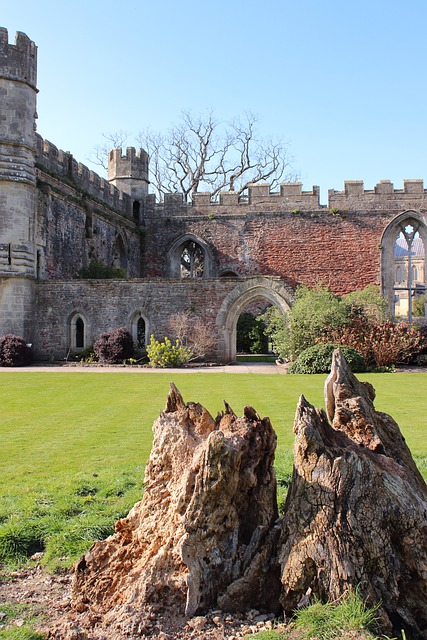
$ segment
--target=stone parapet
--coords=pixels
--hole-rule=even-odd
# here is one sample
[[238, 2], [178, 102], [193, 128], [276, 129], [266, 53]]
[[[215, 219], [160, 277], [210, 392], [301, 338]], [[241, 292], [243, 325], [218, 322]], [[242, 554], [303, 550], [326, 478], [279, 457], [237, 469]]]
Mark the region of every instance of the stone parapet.
[[76, 161], [71, 153], [60, 150], [54, 145], [37, 134], [36, 139], [37, 144], [36, 159], [36, 163], [45, 171], [72, 182], [75, 187], [99, 200], [104, 204], [112, 208], [125, 215], [132, 216], [132, 199], [128, 194], [124, 193], [112, 185], [105, 179], [101, 177], [83, 164]]
[[364, 190], [364, 181], [360, 180], [345, 181], [343, 191], [337, 191], [332, 189], [328, 191], [329, 207], [341, 210], [350, 210], [354, 211], [359, 210], [367, 211], [372, 210], [389, 210], [403, 208], [407, 209], [424, 207], [427, 206], [427, 191], [424, 187], [422, 179], [406, 179], [403, 183], [403, 189], [395, 189], [393, 183], [389, 180], [382, 180], [371, 190]]

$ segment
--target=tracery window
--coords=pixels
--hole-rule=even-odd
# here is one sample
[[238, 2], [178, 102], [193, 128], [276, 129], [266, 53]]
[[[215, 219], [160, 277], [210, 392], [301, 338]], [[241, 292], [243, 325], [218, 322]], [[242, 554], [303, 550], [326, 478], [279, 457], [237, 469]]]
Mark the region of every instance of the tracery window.
[[131, 332], [134, 344], [137, 349], [143, 351], [145, 350], [147, 342], [147, 323], [140, 310], [133, 314], [130, 322], [131, 328]]
[[425, 295], [425, 248], [423, 240], [420, 234], [421, 223], [412, 218], [403, 221], [397, 226], [394, 248], [394, 261], [396, 278], [394, 284], [394, 316], [408, 318], [411, 322], [414, 315], [420, 315], [424, 308], [423, 302]]
[[182, 279], [191, 278], [202, 278], [204, 271], [204, 252], [201, 246], [193, 240], [187, 240], [183, 245], [180, 258], [180, 275]]

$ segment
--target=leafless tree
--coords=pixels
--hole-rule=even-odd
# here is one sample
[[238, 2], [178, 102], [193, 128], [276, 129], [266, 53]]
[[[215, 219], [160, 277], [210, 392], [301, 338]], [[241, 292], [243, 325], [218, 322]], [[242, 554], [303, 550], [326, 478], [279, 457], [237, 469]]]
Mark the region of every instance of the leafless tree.
[[191, 359], [202, 359], [213, 350], [215, 343], [212, 328], [203, 323], [200, 319], [193, 319], [189, 312], [178, 312], [171, 317], [168, 324], [171, 332], [174, 338], [179, 340], [182, 345], [186, 348], [191, 349], [193, 356]]
[[120, 130], [116, 132], [107, 132], [102, 134], [104, 141], [102, 144], [96, 145], [90, 158], [89, 159], [92, 163], [101, 167], [107, 171], [108, 169], [108, 154], [113, 148], [123, 147], [130, 135], [126, 131]]
[[218, 121], [212, 112], [197, 116], [188, 111], [182, 111], [180, 122], [172, 126], [166, 135], [147, 129], [139, 134], [138, 142], [150, 155], [150, 183], [161, 201], [166, 193], [182, 192], [186, 201], [199, 191], [210, 191], [214, 200], [220, 191], [229, 190], [242, 194], [251, 182], [269, 181], [273, 189], [282, 181], [294, 179], [298, 176], [292, 168], [292, 159], [288, 152], [288, 144], [279, 139], [261, 137], [257, 131], [258, 118], [251, 113], [247, 113], [227, 124]]

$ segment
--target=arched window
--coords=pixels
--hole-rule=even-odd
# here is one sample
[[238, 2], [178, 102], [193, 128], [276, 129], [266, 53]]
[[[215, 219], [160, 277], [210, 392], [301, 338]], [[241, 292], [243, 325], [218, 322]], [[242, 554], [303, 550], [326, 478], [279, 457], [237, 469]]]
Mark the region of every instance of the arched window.
[[135, 347], [140, 350], [145, 350], [147, 343], [147, 334], [148, 324], [140, 311], [135, 312], [133, 315], [130, 322], [131, 326], [131, 332]]
[[146, 344], [146, 339], [145, 332], [146, 330], [145, 321], [141, 316], [138, 320], [137, 325], [137, 330], [136, 341], [138, 348], [143, 349], [145, 348]]
[[[420, 213], [412, 211], [400, 215], [390, 224], [383, 235], [382, 246], [383, 251], [382, 266], [383, 294], [388, 298], [392, 312], [396, 318], [406, 318], [411, 322], [414, 315], [419, 315], [418, 307], [423, 308], [426, 290], [426, 269], [425, 250], [427, 239], [427, 228]], [[414, 302], [417, 298], [418, 302], [414, 311]]]
[[203, 277], [204, 271], [204, 252], [201, 246], [193, 240], [187, 240], [182, 247], [180, 262], [180, 275], [182, 279], [191, 278], [199, 278]]

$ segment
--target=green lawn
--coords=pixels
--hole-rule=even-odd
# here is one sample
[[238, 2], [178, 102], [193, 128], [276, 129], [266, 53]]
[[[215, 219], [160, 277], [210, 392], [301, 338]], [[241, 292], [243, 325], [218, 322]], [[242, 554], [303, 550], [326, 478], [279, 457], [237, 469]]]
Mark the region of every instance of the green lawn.
[[[302, 393], [316, 406], [323, 406], [323, 384], [326, 376], [194, 373], [143, 373], [130, 375], [123, 373], [80, 373], [18, 372], [2, 371], [0, 375], [0, 476], [2, 480], [0, 491], [0, 561], [7, 562], [13, 557], [24, 558], [36, 550], [45, 550], [45, 562], [56, 565], [60, 556], [65, 556], [65, 565], [90, 545], [91, 540], [107, 535], [111, 531], [114, 520], [125, 513], [142, 492], [143, 466], [150, 452], [152, 423], [164, 407], [170, 380], [174, 381], [186, 400], [201, 402], [215, 416], [225, 398], [239, 416], [245, 404], [252, 404], [261, 416], [269, 416], [278, 435], [278, 454], [280, 473], [286, 477], [291, 468], [292, 426], [298, 396]], [[424, 473], [427, 465], [427, 374], [367, 374], [359, 377], [371, 382], [377, 390], [376, 408], [391, 414], [399, 424]]]

